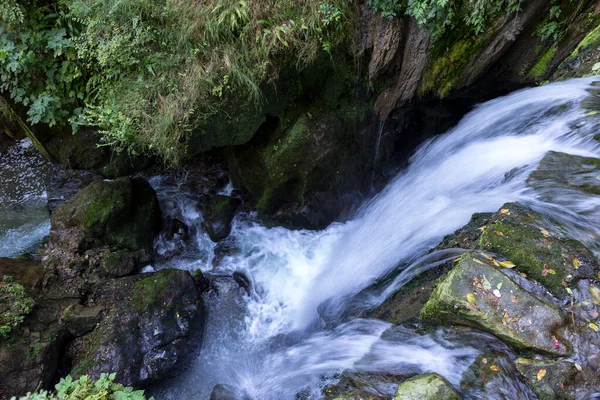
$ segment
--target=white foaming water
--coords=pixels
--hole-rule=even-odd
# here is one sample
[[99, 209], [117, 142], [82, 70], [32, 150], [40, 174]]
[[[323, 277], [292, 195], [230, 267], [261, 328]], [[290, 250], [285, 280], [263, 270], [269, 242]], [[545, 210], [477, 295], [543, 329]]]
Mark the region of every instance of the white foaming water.
[[[220, 264], [221, 272], [243, 271], [252, 283], [251, 292], [231, 315], [214, 297], [208, 316], [205, 342], [200, 356], [190, 369], [162, 388], [159, 398], [207, 398], [216, 382], [239, 388], [241, 398], [262, 399], [294, 399], [300, 391], [305, 398], [319, 398], [321, 390], [336, 374], [346, 370], [383, 371], [405, 371], [412, 368], [417, 372], [436, 371], [455, 385], [478, 351], [468, 345], [458, 346], [435, 339], [435, 335], [406, 335], [399, 340], [387, 341], [384, 333], [390, 326], [380, 321], [350, 318], [359, 310], [347, 310], [348, 300], [400, 265], [414, 264], [377, 295], [370, 297], [367, 308], [380, 304], [400, 285], [441, 259], [422, 258], [442, 237], [466, 224], [473, 213], [495, 211], [504, 203], [517, 200], [526, 202], [559, 218], [566, 218], [579, 228], [580, 236], [592, 234], [599, 238], [599, 224], [593, 226], [576, 214], [581, 208], [600, 219], [599, 203], [589, 204], [590, 199], [574, 198], [562, 216], [527, 187], [526, 179], [549, 150], [596, 157], [600, 154], [600, 147], [592, 138], [598, 120], [578, 106], [594, 78], [589, 78], [548, 85], [522, 91], [483, 104], [470, 113], [451, 131], [425, 143], [416, 151], [407, 169], [396, 177], [384, 190], [361, 209], [353, 220], [343, 224], [334, 224], [323, 231], [291, 231], [281, 228], [268, 229], [245, 217], [236, 218], [230, 240], [237, 246], [237, 252], [224, 258]], [[344, 312], [346, 323], [339, 319]]]

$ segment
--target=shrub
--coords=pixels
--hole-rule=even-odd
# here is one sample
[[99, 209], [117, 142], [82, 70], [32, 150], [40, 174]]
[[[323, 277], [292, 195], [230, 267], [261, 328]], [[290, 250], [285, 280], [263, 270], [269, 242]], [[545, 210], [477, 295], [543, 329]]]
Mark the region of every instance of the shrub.
[[[74, 380], [71, 376], [61, 379], [55, 388], [55, 392], [49, 392], [44, 390], [34, 393], [29, 393], [18, 400], [146, 400], [143, 390], [137, 391], [130, 387], [126, 387], [120, 384], [114, 382], [116, 374], [112, 374], [101, 374], [100, 378], [95, 382], [86, 376], [82, 376], [78, 379]], [[14, 397], [10, 400], [17, 400]], [[147, 400], [154, 400], [152, 398]]]
[[376, 10], [381, 12], [384, 16], [391, 17], [404, 14], [414, 17], [419, 25], [422, 26], [430, 32], [434, 39], [441, 37], [448, 29], [454, 27], [458, 24], [464, 24], [475, 34], [479, 34], [484, 31], [490, 18], [501, 13], [517, 12], [520, 8], [521, 0], [370, 0], [371, 6]]
[[0, 283], [0, 338], [7, 338], [11, 332], [22, 323], [24, 319], [32, 310], [34, 303], [33, 299], [27, 295], [25, 288], [21, 284], [14, 282], [10, 276], [5, 276]]
[[133, 153], [146, 152], [158, 154], [171, 163], [177, 163], [184, 153], [188, 134], [197, 124], [216, 114], [229, 99], [259, 105], [263, 100], [260, 86], [277, 78], [278, 65], [275, 60], [295, 63], [300, 68], [312, 63], [319, 51], [329, 51], [346, 42], [353, 13], [353, 2], [349, 0], [300, 0], [291, 2], [275, 0], [68, 0], [9, 0], [0, 5], [0, 91], [8, 94], [13, 101], [26, 107], [29, 123], [71, 124], [74, 130], [83, 125], [98, 126], [104, 135], [103, 144]]

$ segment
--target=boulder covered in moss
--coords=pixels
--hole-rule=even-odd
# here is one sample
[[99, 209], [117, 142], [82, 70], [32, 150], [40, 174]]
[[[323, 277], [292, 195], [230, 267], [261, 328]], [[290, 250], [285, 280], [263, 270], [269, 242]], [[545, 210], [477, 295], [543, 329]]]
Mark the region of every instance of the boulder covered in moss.
[[492, 216], [484, 228], [479, 241], [479, 248], [500, 254], [512, 262], [517, 270], [538, 282], [546, 289], [555, 296], [561, 298], [568, 296], [567, 285], [578, 279], [594, 277], [600, 268], [594, 255], [580, 243], [571, 239], [560, 238], [551, 232], [555, 223], [547, 218], [517, 203], [510, 203], [504, 205], [500, 211]]
[[79, 192], [69, 200], [59, 206], [53, 214], [51, 219], [53, 231], [68, 228], [75, 228], [84, 232], [89, 240], [100, 242], [106, 245], [116, 245], [133, 250], [150, 249], [154, 238], [161, 228], [160, 210], [156, 193], [146, 181], [138, 178], [120, 178], [114, 181], [100, 181], [94, 182]]
[[231, 224], [236, 211], [240, 203], [240, 199], [222, 195], [218, 195], [209, 199], [204, 211], [202, 226], [208, 234], [212, 241], [217, 242], [227, 237], [231, 231]]
[[461, 400], [461, 396], [456, 391], [443, 377], [435, 373], [430, 373], [426, 374], [418, 375], [407, 380], [400, 384], [393, 399], [394, 400], [437, 400], [441, 399], [448, 400]]
[[116, 372], [116, 381], [128, 386], [142, 384], [165, 377], [187, 355], [192, 354], [188, 346], [192, 337], [201, 337], [203, 318], [201, 294], [189, 272], [181, 270], [167, 269], [154, 273], [121, 278], [99, 290], [96, 294], [96, 304], [105, 310], [102, 319], [93, 331], [75, 340], [69, 347], [69, 353], [74, 367], [71, 373], [77, 376], [86, 375], [96, 379], [103, 372], [112, 371]]
[[148, 183], [142, 179], [120, 178], [114, 181], [94, 181], [70, 199], [59, 205], [51, 216], [51, 229], [50, 240], [43, 250], [43, 262], [47, 271], [56, 275], [72, 292], [74, 296], [82, 296], [93, 290], [95, 285], [101, 285], [103, 276], [119, 277], [133, 273], [151, 260], [153, 240], [162, 227], [161, 214], [156, 193]]
[[567, 322], [566, 315], [554, 305], [527, 292], [481, 254], [475, 253], [467, 253], [461, 257], [456, 266], [437, 286], [421, 313], [421, 317], [426, 321], [445, 322], [467, 325], [488, 331], [514, 347], [521, 349], [556, 355], [571, 354], [571, 344], [564, 336], [563, 329]]

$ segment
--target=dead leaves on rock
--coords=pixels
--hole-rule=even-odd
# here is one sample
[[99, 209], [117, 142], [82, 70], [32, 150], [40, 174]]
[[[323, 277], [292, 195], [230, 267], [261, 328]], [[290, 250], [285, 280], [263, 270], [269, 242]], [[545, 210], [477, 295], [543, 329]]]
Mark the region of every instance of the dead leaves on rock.
[[548, 275], [555, 275], [556, 273], [557, 272], [553, 269], [551, 267], [549, 264], [544, 264], [541, 274], [543, 278], [544, 277]]

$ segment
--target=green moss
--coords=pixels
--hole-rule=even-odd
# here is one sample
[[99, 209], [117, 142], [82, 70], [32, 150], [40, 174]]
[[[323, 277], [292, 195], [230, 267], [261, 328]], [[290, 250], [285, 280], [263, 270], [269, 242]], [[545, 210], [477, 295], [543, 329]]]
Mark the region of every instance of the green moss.
[[394, 397], [393, 400], [437, 400], [441, 399], [450, 400], [460, 400], [461, 398], [455, 390], [444, 378], [437, 374], [433, 373], [418, 375], [407, 380], [400, 384]]
[[596, 42], [600, 41], [600, 25], [599, 25], [586, 35], [584, 39], [579, 43], [574, 51], [567, 58], [564, 62], [567, 63], [573, 60], [578, 57], [580, 53]]
[[548, 64], [552, 59], [556, 53], [556, 47], [550, 47], [539, 57], [529, 71], [528, 74], [529, 77], [538, 78], [542, 76], [546, 72]]
[[43, 345], [40, 343], [35, 343], [30, 346], [28, 354], [29, 359], [34, 360], [38, 357], [39, 357], [43, 349]]
[[168, 284], [169, 274], [153, 274], [153, 275], [139, 280], [134, 285], [132, 300], [137, 311], [142, 311], [146, 309], [149, 304], [154, 304], [159, 297], [161, 292], [164, 292]]

